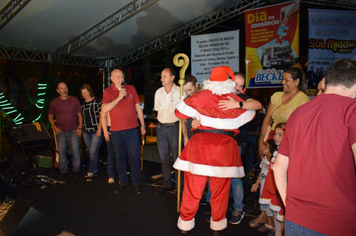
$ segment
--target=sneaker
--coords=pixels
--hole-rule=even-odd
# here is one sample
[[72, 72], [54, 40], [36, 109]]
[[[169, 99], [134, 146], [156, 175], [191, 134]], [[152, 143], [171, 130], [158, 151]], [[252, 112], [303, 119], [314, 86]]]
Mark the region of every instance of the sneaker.
[[265, 224], [258, 227], [258, 231], [263, 232], [268, 232], [273, 230], [274, 232], [274, 229], [272, 225], [268, 225], [266, 222]]
[[114, 184], [115, 183], [114, 178], [109, 178], [108, 181], [109, 184]]
[[235, 210], [234, 212], [233, 210], [229, 223], [234, 224], [234, 225], [239, 224], [244, 217], [244, 212], [238, 211], [240, 210]]

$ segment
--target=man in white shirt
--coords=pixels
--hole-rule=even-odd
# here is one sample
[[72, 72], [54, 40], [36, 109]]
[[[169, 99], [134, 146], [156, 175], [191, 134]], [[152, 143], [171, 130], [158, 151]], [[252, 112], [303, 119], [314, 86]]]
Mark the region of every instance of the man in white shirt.
[[158, 122], [156, 131], [157, 135], [157, 144], [162, 165], [163, 185], [161, 190], [155, 193], [157, 195], [163, 194], [167, 191], [172, 190], [174, 186], [171, 173], [172, 169], [172, 162], [174, 163], [178, 155], [178, 143], [179, 123], [179, 119], [175, 115], [176, 104], [180, 101], [180, 88], [173, 83], [176, 75], [174, 68], [166, 67], [161, 73], [162, 87], [157, 90], [155, 94], [154, 108], [157, 112], [157, 118]]

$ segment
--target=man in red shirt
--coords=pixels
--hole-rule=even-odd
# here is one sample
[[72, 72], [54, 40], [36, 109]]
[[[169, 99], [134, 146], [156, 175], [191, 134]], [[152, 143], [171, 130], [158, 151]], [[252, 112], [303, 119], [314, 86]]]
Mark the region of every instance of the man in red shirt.
[[[124, 83], [124, 72], [120, 69], [114, 69], [111, 73], [111, 80], [114, 85], [105, 89], [102, 102], [102, 115], [106, 117], [109, 111], [111, 122], [111, 134], [112, 142], [115, 154], [120, 183], [116, 191], [119, 192], [128, 187], [127, 164], [127, 155], [129, 159], [131, 170], [131, 181], [137, 194], [140, 194], [142, 190], [140, 178], [140, 149], [137, 128], [138, 124], [137, 120], [137, 116], [141, 124], [141, 134], [144, 135], [146, 131], [143, 114], [135, 87]], [[102, 119], [103, 124], [103, 129], [107, 129], [106, 119]]]
[[285, 220], [285, 235], [303, 235], [322, 235], [355, 235], [356, 229], [356, 203], [355, 199], [356, 193], [356, 174], [355, 167], [356, 145], [356, 104], [355, 100], [356, 94], [356, 60], [341, 59], [331, 64], [326, 75], [324, 93], [314, 98], [294, 111], [288, 120], [285, 133], [273, 168], [277, 187], [286, 208]]
[[81, 112], [81, 107], [79, 101], [76, 97], [70, 96], [68, 94], [68, 88], [66, 83], [60, 82], [57, 86], [57, 91], [60, 96], [52, 100], [49, 107], [48, 118], [49, 122], [54, 130], [57, 139], [59, 155], [59, 165], [60, 177], [64, 177], [68, 172], [67, 154], [67, 150], [68, 144], [72, 154], [72, 171], [75, 177], [79, 177], [80, 167], [80, 151], [79, 138], [82, 134], [82, 122], [83, 120]]

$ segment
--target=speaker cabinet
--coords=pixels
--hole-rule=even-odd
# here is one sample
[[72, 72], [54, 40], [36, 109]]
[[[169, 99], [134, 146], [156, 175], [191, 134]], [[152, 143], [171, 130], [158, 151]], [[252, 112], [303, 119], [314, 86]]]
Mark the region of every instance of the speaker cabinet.
[[64, 230], [64, 225], [60, 222], [54, 219], [47, 215], [42, 213], [30, 206], [27, 202], [20, 198], [18, 198], [14, 203], [6, 214], [0, 222], [0, 228], [4, 236], [50, 236], [54, 236], [59, 234]]
[[19, 144], [22, 144], [25, 148], [29, 148], [49, 145], [50, 142], [52, 138], [46, 128], [43, 124], [39, 124], [41, 125], [41, 131], [37, 131], [36, 125], [32, 124], [22, 124], [24, 125], [20, 125], [12, 127], [16, 142]]

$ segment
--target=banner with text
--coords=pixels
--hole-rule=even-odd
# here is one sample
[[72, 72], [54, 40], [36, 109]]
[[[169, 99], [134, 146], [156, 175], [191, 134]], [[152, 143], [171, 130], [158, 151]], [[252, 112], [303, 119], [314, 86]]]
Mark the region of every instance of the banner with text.
[[309, 34], [308, 55], [307, 78], [307, 89], [316, 89], [319, 82], [325, 75], [328, 67], [331, 63], [339, 59], [356, 59], [355, 45], [356, 35], [356, 21], [354, 17], [356, 13], [356, 11], [334, 10], [309, 9]]
[[239, 30], [210, 34], [191, 36], [191, 69], [192, 73], [197, 79], [200, 85], [202, 86], [202, 82], [209, 79], [212, 68], [219, 66], [230, 66], [233, 72], [239, 71]]
[[246, 86], [251, 88], [254, 87], [277, 87], [281, 85], [283, 69], [293, 66], [299, 63], [299, 14], [300, 4], [298, 0], [297, 2], [291, 2], [250, 10], [244, 12], [245, 21], [246, 49], [245, 61], [246, 65]]

